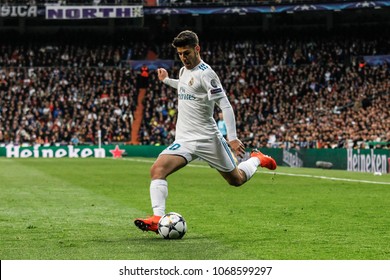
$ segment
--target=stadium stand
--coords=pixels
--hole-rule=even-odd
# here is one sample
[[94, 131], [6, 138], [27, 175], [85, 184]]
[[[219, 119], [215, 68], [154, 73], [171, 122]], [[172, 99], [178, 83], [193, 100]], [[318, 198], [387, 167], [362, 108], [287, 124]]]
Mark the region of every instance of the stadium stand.
[[[390, 48], [387, 40], [341, 42], [336, 38], [331, 40], [292, 41], [288, 40], [264, 43], [256, 41], [207, 42], [202, 48], [202, 57], [213, 65], [221, 77], [237, 115], [238, 134], [248, 147], [282, 147], [287, 145], [304, 148], [335, 148], [365, 145], [369, 142], [389, 142], [389, 65], [374, 67], [362, 63], [358, 58], [362, 56], [388, 52]], [[1, 71], [0, 88], [0, 141], [6, 143], [54, 143], [66, 144], [75, 142], [73, 138], [78, 137], [77, 143], [96, 143], [96, 132], [101, 129], [104, 142], [127, 142], [158, 145], [167, 145], [173, 140], [176, 109], [176, 99], [175, 92], [159, 83], [152, 71], [146, 91], [142, 91], [145, 114], [142, 122], [136, 121], [139, 139], [131, 139], [131, 127], [133, 123], [136, 110], [142, 110], [137, 87], [137, 71], [127, 69], [121, 66], [122, 60], [128, 52], [128, 47], [102, 46], [91, 48], [79, 46], [64, 46], [52, 44], [32, 47], [3, 45], [0, 58]], [[135, 56], [141, 57], [147, 52], [143, 44], [136, 44]], [[174, 54], [169, 52], [161, 54], [169, 57]], [[179, 68], [179, 62], [174, 69], [174, 76]], [[231, 61], [227, 66], [224, 61]]]

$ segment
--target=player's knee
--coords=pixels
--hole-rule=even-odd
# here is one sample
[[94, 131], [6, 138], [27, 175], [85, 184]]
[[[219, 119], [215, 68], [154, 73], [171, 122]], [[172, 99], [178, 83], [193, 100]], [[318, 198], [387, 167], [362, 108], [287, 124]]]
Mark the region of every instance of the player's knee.
[[237, 187], [241, 187], [239, 186], [243, 185], [244, 182], [239, 178], [236, 178], [228, 180], [228, 183], [232, 186]]
[[159, 171], [160, 168], [154, 165], [150, 168], [150, 174], [151, 178], [155, 177], [156, 175], [157, 173], [158, 175]]
[[158, 165], [154, 164], [151, 168], [150, 171], [150, 175], [152, 179], [161, 178], [165, 178], [164, 168]]

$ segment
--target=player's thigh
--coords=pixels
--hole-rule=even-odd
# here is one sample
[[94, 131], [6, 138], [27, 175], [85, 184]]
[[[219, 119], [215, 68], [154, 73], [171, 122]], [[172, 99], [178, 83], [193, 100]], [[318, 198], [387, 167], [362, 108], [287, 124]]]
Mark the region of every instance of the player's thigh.
[[164, 179], [170, 174], [178, 170], [183, 167], [194, 159], [193, 150], [195, 145], [193, 143], [184, 141], [176, 141], [162, 151], [157, 159], [153, 165], [151, 169], [151, 175], [152, 179]]
[[165, 154], [161, 154], [157, 159], [152, 166], [150, 171], [152, 180], [153, 179], [164, 179], [169, 175], [180, 169], [186, 165], [187, 164], [187, 160], [181, 156], [179, 155]]
[[222, 138], [215, 137], [214, 139], [207, 141], [198, 141], [197, 146], [196, 154], [201, 158], [207, 162], [210, 166], [218, 170], [218, 171], [228, 173], [232, 171], [236, 168], [236, 164], [235, 159], [226, 141]]

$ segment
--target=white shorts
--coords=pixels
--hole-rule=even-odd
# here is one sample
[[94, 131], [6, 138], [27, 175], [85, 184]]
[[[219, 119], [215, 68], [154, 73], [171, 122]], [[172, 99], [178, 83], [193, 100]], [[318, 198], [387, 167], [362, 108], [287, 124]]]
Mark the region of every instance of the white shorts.
[[160, 155], [167, 154], [173, 155], [177, 155], [181, 156], [186, 159], [188, 163], [195, 159], [199, 158], [205, 161], [212, 167], [220, 171], [225, 172], [229, 172], [235, 169], [237, 165], [235, 158], [230, 149], [225, 139], [216, 135], [213, 139], [205, 140], [177, 140], [172, 144], [160, 153]]

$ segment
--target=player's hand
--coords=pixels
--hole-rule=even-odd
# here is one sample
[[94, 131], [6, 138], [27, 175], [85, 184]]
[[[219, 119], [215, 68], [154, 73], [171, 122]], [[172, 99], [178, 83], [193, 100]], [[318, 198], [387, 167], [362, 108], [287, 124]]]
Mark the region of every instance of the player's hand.
[[168, 78], [168, 73], [166, 69], [162, 68], [158, 68], [157, 70], [158, 78], [161, 82], [162, 81], [166, 78]]
[[234, 153], [239, 157], [243, 157], [245, 154], [245, 147], [243, 143], [238, 139], [234, 139], [236, 140], [229, 141], [229, 144]]

